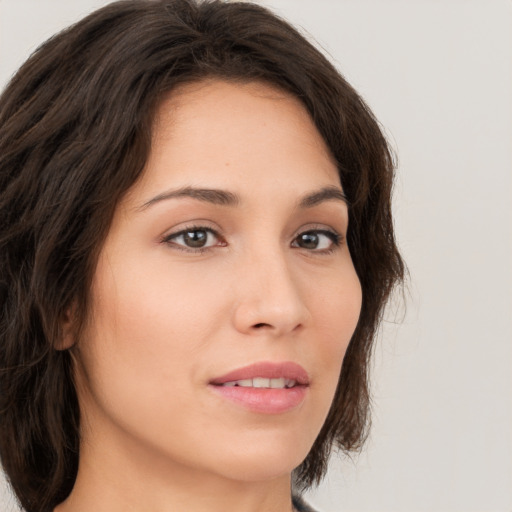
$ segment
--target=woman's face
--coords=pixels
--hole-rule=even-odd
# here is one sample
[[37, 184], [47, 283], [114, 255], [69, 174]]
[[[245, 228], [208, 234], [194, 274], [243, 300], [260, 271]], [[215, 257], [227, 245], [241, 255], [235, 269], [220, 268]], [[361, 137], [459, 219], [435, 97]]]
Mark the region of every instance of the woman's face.
[[180, 88], [163, 102], [156, 117], [150, 157], [142, 178], [119, 205], [98, 262], [92, 288], [92, 313], [77, 352], [77, 385], [83, 418], [82, 454], [106, 448], [110, 463], [147, 465], [146, 471], [175, 471], [180, 475], [205, 474], [246, 481], [262, 480], [286, 475], [305, 458], [326, 418], [336, 387], [344, 354], [357, 323], [361, 304], [361, 290], [346, 242], [348, 215], [335, 163], [304, 107], [298, 100], [266, 85], [209, 81]]

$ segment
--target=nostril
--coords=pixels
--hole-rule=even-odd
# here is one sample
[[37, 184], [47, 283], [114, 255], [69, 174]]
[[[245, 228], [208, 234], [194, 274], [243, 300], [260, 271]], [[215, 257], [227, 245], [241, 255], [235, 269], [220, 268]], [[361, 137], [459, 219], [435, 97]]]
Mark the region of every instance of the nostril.
[[269, 326], [269, 324], [265, 323], [257, 323], [259, 324], [255, 324], [254, 327], [259, 329], [260, 328], [267, 326]]

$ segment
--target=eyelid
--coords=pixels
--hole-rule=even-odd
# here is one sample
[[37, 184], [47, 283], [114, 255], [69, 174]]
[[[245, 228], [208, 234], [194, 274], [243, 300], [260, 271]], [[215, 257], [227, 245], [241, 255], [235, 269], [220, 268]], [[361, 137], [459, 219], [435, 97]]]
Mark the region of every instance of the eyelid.
[[327, 234], [331, 234], [337, 237], [342, 242], [345, 238], [343, 232], [330, 226], [323, 224], [316, 223], [312, 224], [307, 224], [302, 226], [297, 230], [293, 236], [294, 239], [300, 235], [305, 233], [312, 232], [317, 232]]
[[159, 236], [160, 242], [165, 240], [183, 233], [188, 231], [199, 230], [205, 230], [210, 231], [220, 237], [220, 228], [216, 224], [211, 221], [206, 219], [199, 218], [197, 219], [192, 219], [189, 221], [184, 221], [177, 224], [174, 227], [166, 229], [166, 230], [163, 234]]

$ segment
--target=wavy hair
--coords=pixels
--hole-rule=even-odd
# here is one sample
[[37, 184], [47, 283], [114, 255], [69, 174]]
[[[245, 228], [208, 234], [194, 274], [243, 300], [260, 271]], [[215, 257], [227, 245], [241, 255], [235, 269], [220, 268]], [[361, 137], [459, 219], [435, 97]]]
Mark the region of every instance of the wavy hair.
[[129, 0], [109, 4], [45, 42], [22, 66], [0, 97], [0, 458], [6, 474], [20, 502], [27, 512], [49, 512], [69, 495], [76, 479], [80, 441], [80, 412], [74, 384], [71, 350], [57, 350], [63, 316], [73, 303], [79, 327], [83, 326], [89, 312], [90, 287], [98, 256], [118, 202], [141, 175], [149, 154], [153, 116], [164, 96], [178, 86], [214, 77], [237, 82], [263, 81], [294, 95], [304, 104], [337, 162], [340, 179], [350, 204], [348, 242], [364, 296], [359, 322], [346, 352], [335, 397], [325, 423], [309, 454], [294, 474], [302, 489], [318, 482], [325, 473], [330, 452], [334, 446], [350, 452], [363, 443], [369, 422], [368, 367], [372, 344], [386, 302], [395, 284], [403, 279], [404, 265], [396, 246], [391, 215], [391, 196], [394, 170], [393, 159], [383, 133], [367, 105], [326, 58], [293, 27], [263, 7], [249, 3], [189, 0]]

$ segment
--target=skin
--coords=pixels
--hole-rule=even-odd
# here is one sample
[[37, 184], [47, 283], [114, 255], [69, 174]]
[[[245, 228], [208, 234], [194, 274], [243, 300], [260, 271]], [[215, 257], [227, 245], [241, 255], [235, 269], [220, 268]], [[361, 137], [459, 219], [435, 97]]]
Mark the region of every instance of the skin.
[[[75, 349], [76, 377], [83, 427], [78, 478], [70, 497], [57, 508], [57, 512], [177, 511], [195, 512], [237, 510], [248, 512], [291, 511], [290, 473], [305, 458], [321, 428], [332, 401], [346, 348], [358, 321], [362, 293], [344, 237], [348, 226], [347, 204], [338, 198], [326, 199], [311, 207], [298, 207], [300, 199], [327, 186], [342, 192], [336, 166], [323, 140], [302, 104], [290, 95], [260, 83], [243, 84], [212, 80], [176, 89], [161, 105], [155, 120], [151, 153], [143, 176], [120, 203], [99, 258], [92, 288], [92, 311], [87, 330]], [[281, 414], [261, 414], [243, 408], [214, 393], [207, 384], [214, 378], [257, 361], [292, 361], [304, 366], [311, 380], [302, 404]], [[226, 205], [186, 196], [164, 198], [166, 193], [187, 186], [227, 191], [238, 196], [237, 205]], [[186, 228], [207, 239], [201, 253], [183, 236], [172, 236]], [[342, 237], [338, 246], [321, 231], [335, 232]], [[314, 231], [317, 237], [308, 245], [301, 233]]]

